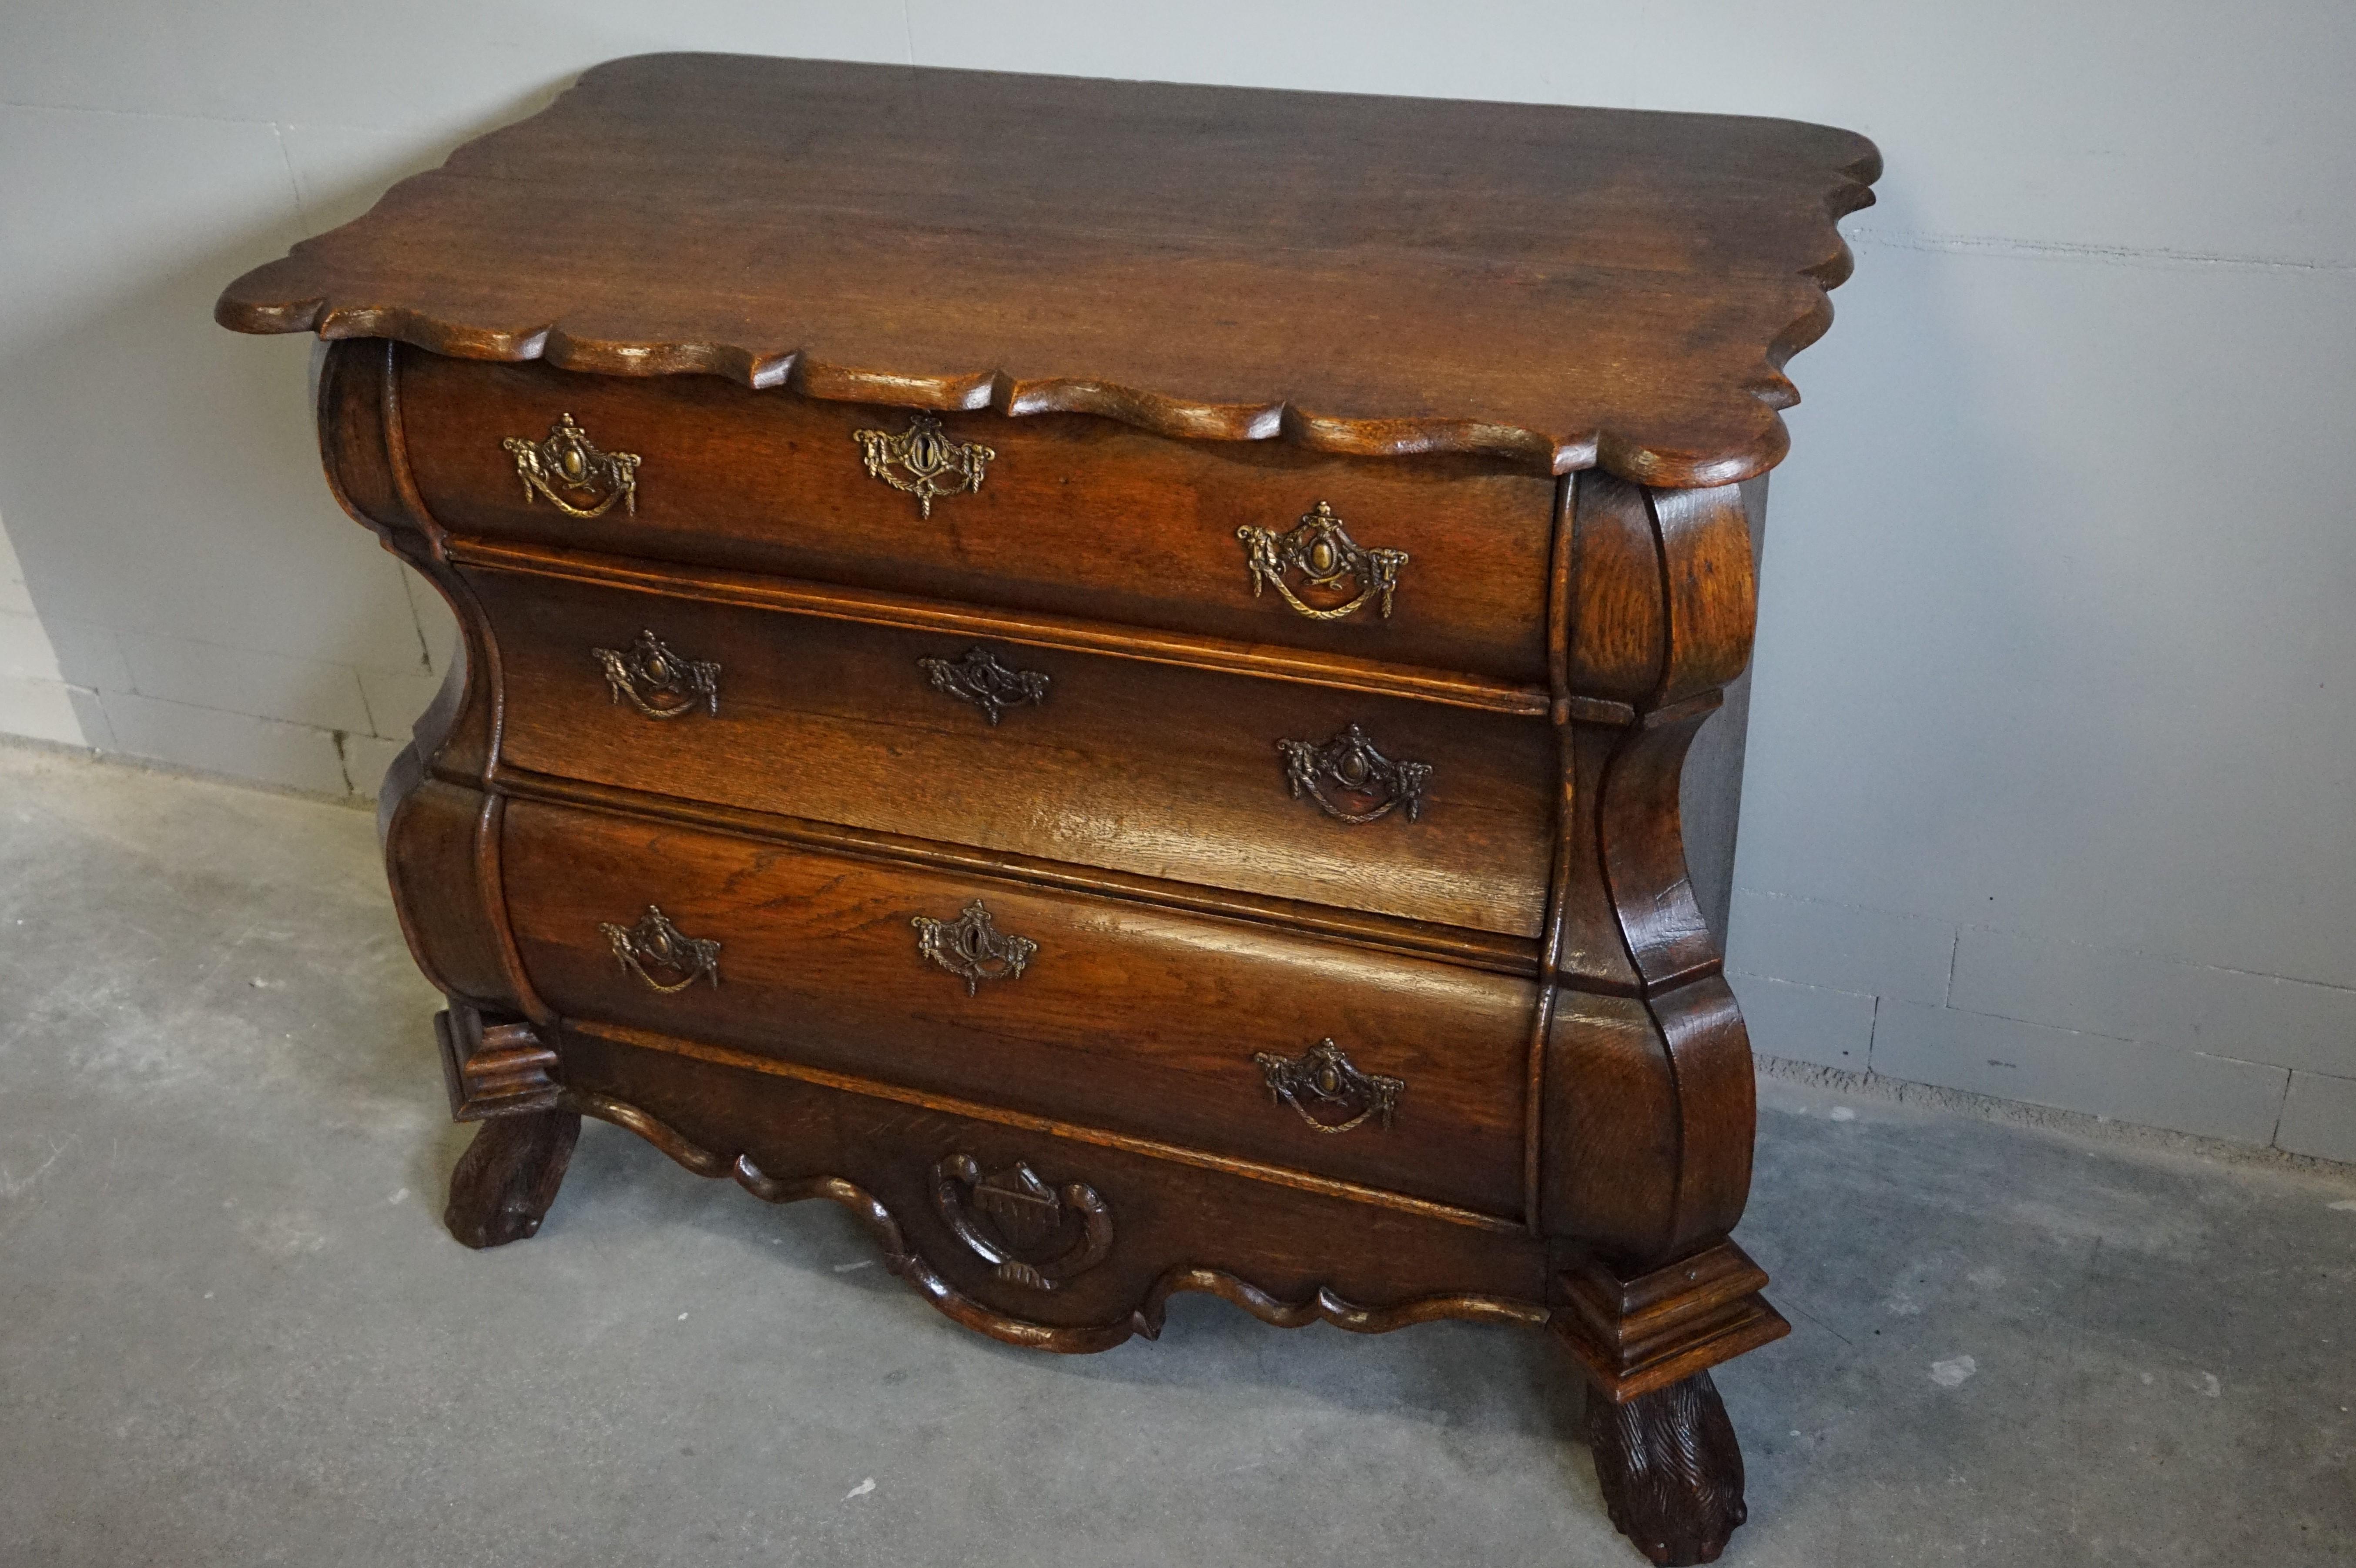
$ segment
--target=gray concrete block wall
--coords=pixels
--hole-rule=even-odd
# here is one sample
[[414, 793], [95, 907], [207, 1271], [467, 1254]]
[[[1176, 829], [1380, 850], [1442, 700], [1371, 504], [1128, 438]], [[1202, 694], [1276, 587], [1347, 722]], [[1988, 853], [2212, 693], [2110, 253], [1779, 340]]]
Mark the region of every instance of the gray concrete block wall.
[[1879, 998], [1871, 995], [1752, 975], [1737, 975], [1732, 979], [1755, 1049], [1784, 1058], [1858, 1072], [1868, 1072]]
[[1959, 933], [1950, 1004], [1961, 1009], [2131, 1038], [2164, 1041], [2182, 1049], [2356, 1078], [2356, 990], [2017, 933], [1967, 929]]
[[[104, 68], [127, 72], [112, 97], [80, 103], [37, 101], [54, 86], [15, 69], [71, 27], [44, 28], [12, 12], [0, 24], [0, 731], [304, 790], [368, 799], [438, 680], [452, 631], [446, 609], [338, 509], [320, 477], [304, 373], [306, 340], [240, 338], [213, 325], [209, 306], [222, 282], [308, 232], [348, 219], [399, 174], [439, 161], [444, 143], [332, 126], [304, 128], [204, 110], [161, 112], [127, 56]], [[151, 29], [120, 16], [111, 30], [127, 37]]]
[[2279, 1147], [2293, 1152], [2356, 1164], [2356, 1080], [2297, 1070], [2290, 1074], [2290, 1083], [2276, 1140]]
[[2047, 934], [1937, 923], [1916, 916], [1737, 890], [1729, 944], [1729, 969], [1757, 1052], [2331, 1159], [2356, 1160], [2356, 989], [2099, 947]]
[[455, 642], [455, 626], [438, 601], [402, 602], [417, 629], [419, 657], [408, 667], [388, 669], [37, 617], [0, 520], [0, 731], [284, 787], [368, 801], [438, 688]]

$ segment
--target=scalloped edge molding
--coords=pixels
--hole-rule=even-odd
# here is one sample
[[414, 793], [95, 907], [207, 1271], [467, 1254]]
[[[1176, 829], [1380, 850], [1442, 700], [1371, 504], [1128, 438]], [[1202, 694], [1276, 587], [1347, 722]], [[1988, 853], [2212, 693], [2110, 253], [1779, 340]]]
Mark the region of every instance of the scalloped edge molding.
[[[1288, 400], [1212, 402], [1104, 380], [1070, 378], [1022, 379], [1002, 368], [957, 373], [907, 373], [828, 363], [801, 349], [777, 351], [723, 342], [632, 342], [573, 336], [559, 320], [524, 328], [483, 327], [405, 306], [312, 297], [270, 301], [240, 296], [249, 284], [304, 256], [318, 240], [299, 241], [284, 258], [254, 269], [230, 284], [215, 304], [215, 321], [230, 330], [256, 335], [315, 332], [323, 339], [389, 337], [444, 357], [508, 362], [542, 360], [560, 370], [612, 376], [712, 375], [760, 390], [782, 389], [812, 399], [950, 411], [991, 411], [1011, 417], [1042, 413], [1077, 413], [1107, 418], [1168, 438], [1215, 441], [1287, 440], [1307, 450], [1361, 457], [1458, 454], [1489, 458], [1555, 476], [1595, 467], [1648, 487], [1693, 488], [1734, 484], [1772, 468], [1790, 449], [1780, 411], [1801, 400], [1782, 368], [1827, 330], [1834, 316], [1828, 294], [1854, 271], [1854, 254], [1835, 228], [1833, 253], [1795, 274], [1815, 284], [1813, 304], [1770, 341], [1755, 373], [1742, 386], [1760, 403], [1761, 421], [1745, 443], [1702, 453], [1665, 449], [1610, 424], [1561, 432], [1470, 418], [1344, 416], [1303, 409]], [[1825, 197], [1827, 224], [1872, 205], [1880, 163], [1878, 155], [1833, 171], [1838, 180]]]
[[1179, 1264], [1162, 1274], [1127, 1316], [1102, 1324], [1057, 1327], [1004, 1316], [960, 1293], [909, 1243], [898, 1221], [879, 1200], [846, 1179], [821, 1176], [782, 1180], [766, 1176], [743, 1153], [731, 1157], [702, 1148], [649, 1113], [608, 1095], [567, 1090], [558, 1103], [562, 1109], [600, 1119], [636, 1134], [691, 1172], [711, 1179], [731, 1178], [755, 1196], [778, 1205], [820, 1198], [838, 1202], [858, 1218], [883, 1252], [884, 1265], [953, 1321], [1009, 1344], [1065, 1353], [1089, 1353], [1111, 1349], [1135, 1336], [1158, 1339], [1169, 1297], [1184, 1291], [1215, 1295], [1275, 1327], [1295, 1328], [1323, 1320], [1355, 1332], [1379, 1333], [1442, 1317], [1547, 1325], [1554, 1314], [1538, 1304], [1473, 1294], [1426, 1296], [1385, 1308], [1360, 1307], [1323, 1287], [1299, 1302], [1287, 1302], [1229, 1273]]

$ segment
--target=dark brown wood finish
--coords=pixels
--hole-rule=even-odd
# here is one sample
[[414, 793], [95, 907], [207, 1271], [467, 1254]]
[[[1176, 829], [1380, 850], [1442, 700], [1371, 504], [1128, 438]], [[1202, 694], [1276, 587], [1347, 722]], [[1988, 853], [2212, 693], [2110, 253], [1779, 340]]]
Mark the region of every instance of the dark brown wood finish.
[[454, 1120], [481, 1120], [549, 1109], [557, 1104], [562, 1089], [555, 1076], [561, 1063], [552, 1042], [536, 1026], [519, 1019], [487, 1017], [477, 1008], [454, 1000], [452, 1008], [434, 1019]]
[[1623, 1403], [1590, 1400], [1587, 1434], [1612, 1520], [1655, 1564], [1674, 1568], [1716, 1562], [1734, 1529], [1746, 1520], [1742, 1460], [1731, 1425], [1708, 1371], [1698, 1371], [1680, 1382]]
[[[908, 428], [908, 411], [756, 391], [707, 377], [586, 380], [540, 364], [486, 366], [412, 352], [402, 357], [401, 400], [418, 489], [434, 516], [453, 529], [494, 538], [913, 593], [1007, 609], [1087, 617], [1533, 682], [1542, 678], [1543, 583], [1554, 484], [1461, 455], [1376, 459], [1324, 455], [1277, 442], [1171, 442], [1107, 420], [1074, 415], [956, 414], [944, 421], [948, 437], [981, 443], [992, 453], [980, 490], [941, 497], [922, 516], [917, 500], [868, 475], [854, 432]], [[1255, 592], [1239, 527], [1286, 533], [1322, 501], [1359, 547], [1407, 551], [1387, 616], [1378, 601], [1332, 622], [1302, 616], [1270, 586]], [[505, 437], [540, 442], [568, 413], [601, 446], [638, 455], [633, 508], [571, 517], [519, 485]], [[1346, 592], [1314, 595], [1319, 609], [1350, 602]]]
[[[772, 1201], [827, 1196], [861, 1214], [898, 1271], [951, 1317], [1009, 1342], [1060, 1351], [1100, 1350], [1137, 1334], [1157, 1337], [1166, 1297], [1180, 1291], [1210, 1291], [1284, 1327], [1323, 1320], [1375, 1333], [1448, 1316], [1538, 1324], [1547, 1321], [1547, 1253], [1512, 1227], [1469, 1224], [1440, 1211], [1353, 1200], [1344, 1189], [1267, 1181], [1230, 1165], [1173, 1162], [1079, 1129], [1001, 1115], [979, 1118], [960, 1105], [685, 1056], [648, 1036], [625, 1040], [605, 1030], [582, 1030], [564, 1039], [570, 1108], [630, 1127], [700, 1175], [729, 1177]], [[1112, 1211], [1113, 1246], [1098, 1266], [1048, 1292], [1001, 1278], [942, 1221], [931, 1196], [938, 1162], [959, 1153], [993, 1172], [1024, 1161], [1058, 1186], [1077, 1179], [1098, 1190]]]
[[[1433, 962], [1336, 948], [1287, 933], [974, 877], [850, 860], [611, 816], [514, 803], [506, 821], [509, 911], [527, 973], [562, 1015], [651, 1029], [1158, 1137], [1514, 1217], [1521, 1206], [1520, 1021], [1532, 1003], [1530, 982]], [[1255, 1053], [1296, 1057], [1330, 1036], [1362, 1071], [1404, 1081], [1395, 1115], [1338, 1135], [1320, 1133], [1269, 1093]], [[652, 904], [688, 936], [721, 943], [714, 977], [666, 994], [617, 962], [600, 924], [633, 925]], [[974, 985], [921, 955], [916, 917], [952, 922], [978, 899], [1000, 932], [1037, 944], [1019, 975]]]
[[[1781, 455], [1782, 359], [1820, 331], [1847, 259], [1830, 220], [1863, 203], [1879, 160], [1861, 138], [1791, 123], [669, 56], [601, 67], [548, 113], [486, 139], [222, 296], [226, 325], [337, 337], [319, 389], [323, 458], [339, 501], [446, 596], [466, 632], [463, 661], [387, 779], [380, 821], [404, 933], [451, 1009], [438, 1023], [454, 1115], [484, 1123], [453, 1179], [449, 1226], [471, 1246], [530, 1236], [552, 1200], [582, 1115], [609, 1121], [772, 1202], [826, 1197], [856, 1213], [896, 1273], [957, 1321], [1019, 1345], [1086, 1351], [1157, 1330], [1173, 1291], [1215, 1292], [1272, 1323], [1379, 1330], [1449, 1316], [1548, 1325], [1593, 1391], [1589, 1435], [1612, 1518], [1655, 1563], [1708, 1562], [1742, 1517], [1740, 1458], [1707, 1370], [1787, 1331], [1730, 1232], [1748, 1198], [1753, 1113], [1749, 1046], [1683, 854], [1686, 755], [1751, 649], [1756, 539], [1738, 485]], [[1365, 551], [1312, 554], [1319, 502]]]
[[445, 356], [550, 363], [615, 377], [697, 371], [827, 399], [929, 408], [1096, 413], [1171, 437], [1290, 440], [1316, 450], [1377, 455], [1451, 451], [1497, 456], [1542, 474], [1600, 465], [1642, 484], [1727, 484], [1772, 466], [1788, 444], [1777, 411], [1797, 398], [1780, 366], [1829, 325], [1826, 296], [1852, 265], [1833, 220], [1869, 203], [1879, 155], [1861, 136], [1793, 122], [1132, 83], [723, 56], [669, 55], [616, 61], [591, 72], [549, 112], [463, 147], [444, 169], [402, 182], [367, 217], [235, 282], [216, 314], [237, 330], [401, 338]]
[[[1552, 739], [1542, 722], [1412, 701], [1032, 647], [1006, 641], [749, 612], [503, 573], [467, 573], [499, 643], [507, 681], [501, 758], [530, 771], [926, 839], [1535, 939], [1543, 921], [1553, 821], [1545, 786]], [[1373, 822], [1344, 822], [1290, 788], [1282, 740], [1323, 745], [1355, 724], [1388, 756], [1430, 768], [1412, 817], [1401, 807]], [[718, 666], [710, 699], [638, 707], [626, 678], [618, 697], [596, 650], [624, 654], [648, 631], [679, 656]], [[1044, 677], [1044, 696], [990, 715], [933, 685], [922, 660], [957, 665], [978, 647], [1001, 668]], [[1358, 809], [1377, 809], [1389, 799], [1377, 790]]]
[[[458, 538], [445, 540], [449, 560], [498, 570], [522, 571], [590, 584], [613, 585], [678, 598], [787, 611], [854, 623], [932, 629], [945, 634], [1086, 651], [1141, 662], [1236, 672], [1340, 690], [1410, 696], [1448, 707], [1543, 717], [1551, 709], [1545, 688], [1455, 672], [1184, 633], [1163, 632], [1080, 618], [1010, 611], [718, 569], [666, 565], [592, 552]], [[1603, 722], [1624, 723], [1633, 716], [1631, 704], [1574, 698], [1579, 713]]]
[[557, 1193], [580, 1131], [580, 1115], [568, 1107], [517, 1113], [485, 1121], [453, 1171], [444, 1218], [445, 1226], [463, 1244], [479, 1250], [534, 1236]]

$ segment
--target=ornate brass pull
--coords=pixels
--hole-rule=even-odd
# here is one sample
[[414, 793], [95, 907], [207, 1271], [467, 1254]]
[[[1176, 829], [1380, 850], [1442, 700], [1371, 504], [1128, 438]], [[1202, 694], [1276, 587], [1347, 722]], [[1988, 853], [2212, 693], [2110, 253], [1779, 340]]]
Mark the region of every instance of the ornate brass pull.
[[983, 648], [974, 647], [956, 661], [937, 657], [920, 657], [917, 662], [934, 689], [979, 708], [990, 725], [996, 727], [1004, 709], [1025, 704], [1043, 704], [1051, 678], [1044, 673], [1008, 668]]
[[996, 1279], [1047, 1292], [1100, 1263], [1109, 1253], [1112, 1239], [1112, 1218], [1108, 1205], [1092, 1188], [1075, 1180], [1055, 1190], [1023, 1161], [985, 1178], [974, 1157], [959, 1153], [941, 1161], [933, 1171], [933, 1201], [939, 1217], [974, 1253], [991, 1265]]
[[1288, 784], [1295, 800], [1305, 793], [1329, 816], [1351, 825], [1373, 822], [1402, 807], [1408, 820], [1418, 820], [1432, 769], [1427, 763], [1393, 762], [1377, 750], [1356, 723], [1351, 723], [1337, 736], [1322, 746], [1301, 741], [1280, 740], [1275, 744], [1285, 760]]
[[[1399, 570], [1410, 560], [1408, 553], [1398, 549], [1361, 548], [1353, 541], [1328, 502], [1320, 499], [1291, 530], [1281, 535], [1249, 525], [1237, 528], [1237, 536], [1243, 543], [1254, 597], [1271, 585], [1297, 613], [1315, 620], [1337, 620], [1350, 616], [1371, 600], [1378, 599], [1381, 617], [1390, 618]], [[1301, 571], [1304, 585], [1323, 593], [1340, 592], [1346, 581], [1355, 592], [1346, 603], [1321, 608], [1303, 600], [1286, 581], [1288, 573]]]
[[964, 979], [969, 997], [976, 994], [980, 980], [1018, 979], [1038, 949], [1036, 943], [1023, 937], [999, 933], [984, 903], [977, 900], [967, 905], [958, 919], [948, 923], [920, 915], [911, 918], [918, 935], [918, 954]]
[[717, 682], [721, 667], [716, 663], [685, 658], [672, 651], [650, 631], [642, 631], [627, 651], [593, 647], [592, 651], [603, 668], [609, 688], [609, 699], [616, 704], [626, 701], [643, 715], [659, 720], [679, 719], [701, 705], [715, 716], [718, 710]]
[[997, 455], [991, 447], [949, 438], [937, 417], [921, 413], [913, 415], [909, 428], [896, 436], [880, 429], [857, 430], [851, 433], [862, 447], [866, 472], [894, 488], [918, 497], [921, 517], [927, 518], [935, 497], [979, 491], [984, 480], [986, 464]]
[[[1254, 1053], [1253, 1060], [1261, 1069], [1272, 1099], [1290, 1105], [1315, 1130], [1331, 1134], [1347, 1133], [1374, 1116], [1384, 1129], [1390, 1126], [1397, 1103], [1406, 1085], [1402, 1080], [1359, 1072], [1329, 1036], [1299, 1057], [1287, 1058], [1269, 1052]], [[1310, 1107], [1334, 1107], [1347, 1120], [1323, 1121]]]
[[[634, 453], [604, 452], [595, 445], [569, 412], [564, 412], [544, 441], [536, 443], [525, 438], [504, 438], [501, 444], [514, 457], [518, 476], [523, 484], [527, 506], [536, 492], [566, 515], [587, 520], [602, 516], [619, 499], [629, 515], [635, 516], [635, 475], [642, 459]], [[557, 492], [562, 489], [587, 498], [578, 507]]]
[[[635, 926], [626, 927], [608, 922], [598, 925], [621, 965], [659, 994], [675, 994], [689, 988], [700, 976], [718, 987], [717, 959], [721, 945], [717, 940], [688, 938], [657, 907], [651, 904]], [[674, 983], [663, 983], [648, 972], [648, 965], [680, 976]]]

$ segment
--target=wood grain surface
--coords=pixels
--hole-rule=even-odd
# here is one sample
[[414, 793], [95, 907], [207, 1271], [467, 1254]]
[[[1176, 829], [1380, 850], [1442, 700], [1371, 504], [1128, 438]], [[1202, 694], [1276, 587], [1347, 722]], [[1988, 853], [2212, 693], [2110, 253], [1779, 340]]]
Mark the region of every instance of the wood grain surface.
[[[471, 1246], [529, 1237], [556, 1195], [579, 1115], [602, 1117], [771, 1202], [828, 1198], [857, 1215], [894, 1271], [957, 1321], [1019, 1345], [1086, 1351], [1156, 1331], [1174, 1291], [1211, 1291], [1274, 1323], [1377, 1330], [1446, 1317], [1551, 1325], [1607, 1408], [1590, 1431], [1612, 1516], [1655, 1562], [1704, 1561], [1741, 1517], [1740, 1457], [1703, 1371], [1784, 1331], [1730, 1232], [1748, 1200], [1755, 1114], [1747, 1036], [1687, 870], [1681, 785], [1689, 744], [1749, 660], [1757, 583], [1741, 481], [1783, 455], [1785, 359], [1824, 330], [1849, 260], [1834, 223], [1868, 202], [1879, 157], [1862, 137], [1792, 122], [1121, 83], [707, 55], [622, 59], [221, 295], [225, 325], [340, 338], [320, 381], [321, 453], [337, 497], [453, 606], [465, 647], [382, 794], [388, 873], [419, 966], [452, 999], [442, 1034], [455, 1113], [487, 1120], [455, 1177], [448, 1223]], [[1323, 502], [1360, 549], [1404, 551], [1389, 613], [1307, 613], [1253, 573], [1241, 528], [1282, 533]], [[1392, 761], [1430, 765], [1419, 812], [1349, 825], [1294, 791], [1278, 741], [1327, 742], [1355, 724]], [[630, 502], [584, 517], [526, 487], [511, 451], [567, 418], [637, 466]], [[873, 475], [859, 432], [909, 430], [917, 411], [991, 453], [980, 487], [919, 502]], [[1267, 1068], [1331, 1038], [1355, 1072], [1398, 1081], [1391, 1115], [1322, 1130], [1271, 1090]], [[979, 906], [1029, 949], [1019, 972], [969, 979], [922, 950], [919, 928]], [[643, 633], [711, 669], [696, 699], [659, 718], [615, 668]], [[1034, 683], [994, 724], [919, 662], [985, 655]], [[624, 961], [639, 925], [718, 944], [707, 973]], [[1314, 612], [1357, 590], [1301, 588]]]
[[[1279, 443], [1169, 442], [1108, 420], [1065, 414], [1014, 420], [987, 411], [948, 417], [945, 432], [993, 451], [980, 491], [940, 497], [923, 517], [916, 499], [867, 474], [855, 430], [905, 431], [907, 411], [753, 391], [702, 376], [639, 379], [570, 375], [541, 365], [487, 366], [412, 352], [402, 356], [401, 395], [409, 460], [426, 507], [454, 532], [696, 563], [1251, 641], [1527, 681], [1543, 680], [1544, 577], [1554, 497], [1552, 482], [1463, 457], [1426, 456], [1381, 461], [1313, 453]], [[1271, 589], [1255, 593], [1238, 527], [1289, 531], [1321, 501], [1330, 504], [1357, 546], [1407, 550], [1388, 616], [1371, 603], [1339, 620], [1304, 618]], [[501, 438], [542, 439], [567, 412], [602, 447], [639, 455], [635, 510], [575, 519], [525, 494]]]
[[[780, 578], [766, 574], [477, 538], [444, 539], [448, 561], [621, 587], [681, 599], [787, 611], [860, 624], [917, 627], [955, 635], [1098, 653], [1123, 659], [1252, 675], [1336, 689], [1411, 697], [1446, 706], [1531, 716], [1548, 714], [1550, 699], [1545, 688], [1442, 669], [1107, 622]], [[1627, 703], [1600, 703], [1608, 722], [1627, 722], [1634, 714]]]
[[[1542, 921], [1553, 820], [1546, 788], [1553, 736], [1542, 721], [954, 636], [728, 608], [508, 573], [468, 571], [498, 643], [506, 683], [501, 758], [528, 769], [647, 792], [1281, 898], [1535, 938]], [[1280, 739], [1325, 742], [1355, 722], [1393, 759], [1427, 762], [1434, 771], [1418, 815], [1345, 824], [1290, 790]], [[613, 698], [594, 649], [627, 650], [644, 629], [682, 656], [719, 665], [716, 708], [656, 720]], [[1044, 699], [1004, 711], [999, 721], [930, 686], [920, 658], [959, 659], [978, 645], [1010, 667], [1048, 677]]]
[[[1532, 983], [1426, 960], [1382, 955], [1272, 930], [967, 877], [831, 857], [519, 800], [508, 805], [504, 853], [508, 912], [533, 986], [564, 1016], [640, 1027], [1305, 1169], [1503, 1216], [1521, 1209], [1522, 1061]], [[1330, 1035], [1360, 1070], [1405, 1081], [1394, 1123], [1322, 1134], [1268, 1092], [1255, 1052], [1296, 1056]], [[721, 942], [717, 980], [662, 996], [619, 965], [598, 924], [634, 923], [654, 904], [688, 936]], [[1001, 933], [1029, 938], [1039, 949], [1019, 977], [967, 985], [919, 955], [914, 916], [950, 921], [979, 898]]]
[[[1013, 1343], [1054, 1350], [1094, 1351], [1161, 1328], [1162, 1303], [1176, 1290], [1210, 1290], [1273, 1322], [1295, 1325], [1323, 1320], [1370, 1332], [1451, 1316], [1537, 1322], [1549, 1317], [1547, 1249], [1509, 1230], [1479, 1229], [1155, 1159], [1040, 1132], [680, 1057], [584, 1033], [563, 1041], [576, 1106], [637, 1130], [699, 1174], [734, 1177], [758, 1195], [784, 1197], [788, 1183], [836, 1180], [833, 1189], [801, 1191], [853, 1206], [908, 1281], [959, 1322]], [[1023, 1160], [1056, 1183], [1082, 1179], [1102, 1194], [1113, 1213], [1114, 1248], [1104, 1264], [1051, 1294], [1002, 1283], [939, 1221], [926, 1193], [926, 1175], [941, 1157], [968, 1153], [991, 1170]]]
[[715, 55], [653, 55], [602, 65], [544, 113], [466, 145], [444, 167], [397, 185], [370, 214], [237, 280], [219, 300], [217, 319], [237, 330], [401, 338], [440, 353], [628, 376], [697, 371], [822, 399], [1017, 413], [1089, 411], [1182, 438], [1271, 439], [1358, 454], [1478, 452], [1545, 474], [1596, 466], [1656, 486], [1725, 484], [1771, 467], [1788, 443], [1778, 411], [1797, 399], [1781, 367], [1830, 322], [1826, 293], [1851, 267], [1834, 220], [1869, 203], [1879, 155], [1855, 133], [1786, 121], [1135, 83]]

